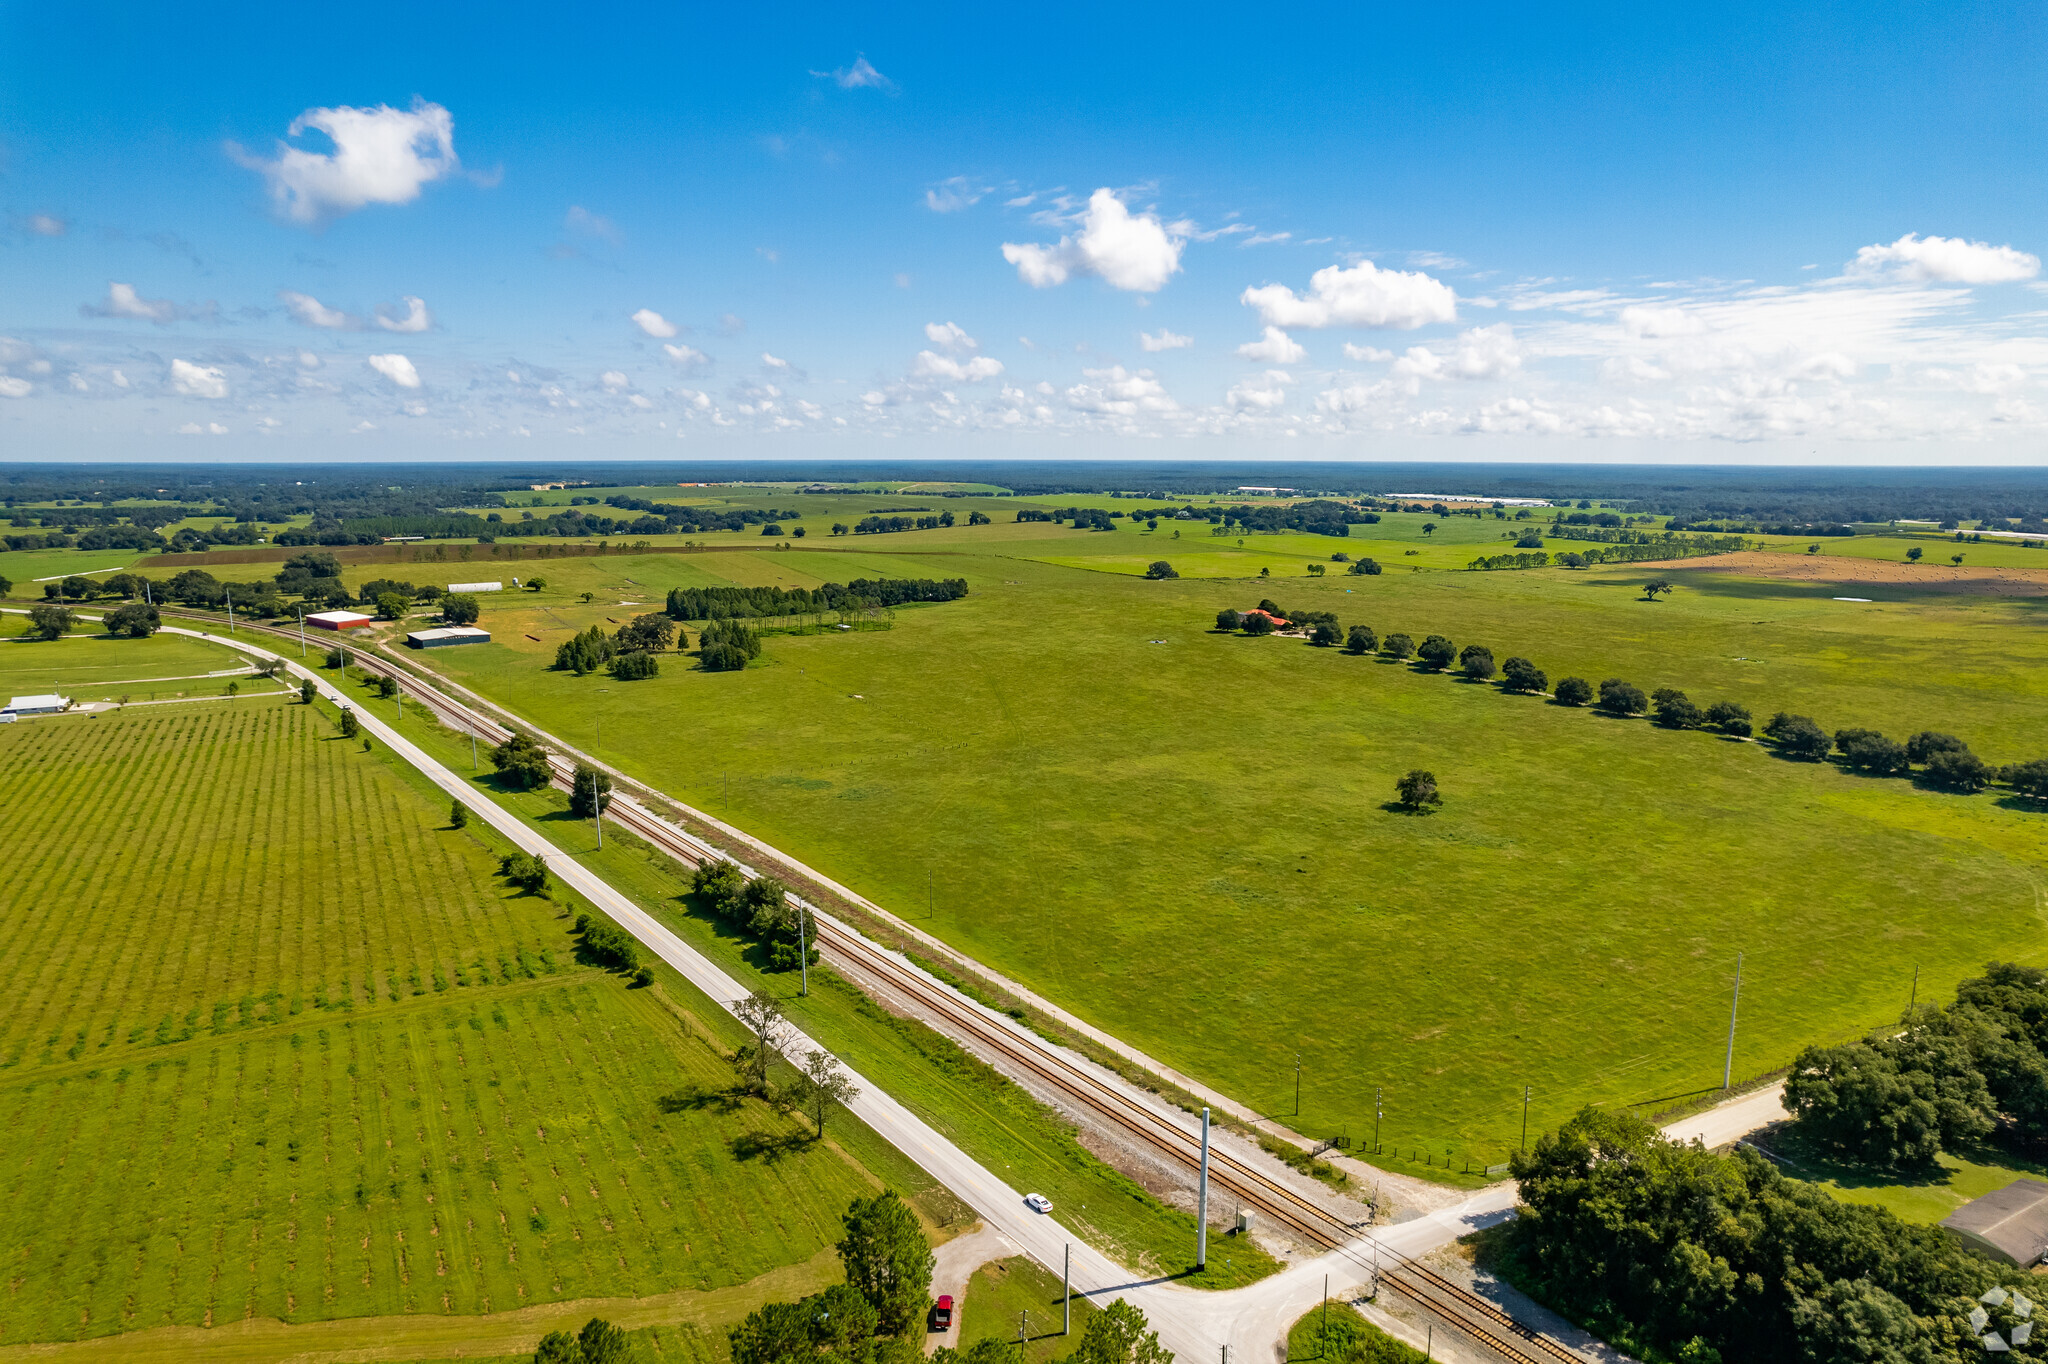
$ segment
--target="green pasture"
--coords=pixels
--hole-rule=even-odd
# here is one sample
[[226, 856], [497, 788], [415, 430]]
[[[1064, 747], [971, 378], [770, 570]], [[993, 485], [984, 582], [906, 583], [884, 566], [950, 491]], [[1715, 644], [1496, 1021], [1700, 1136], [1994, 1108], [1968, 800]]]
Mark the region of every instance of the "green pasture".
[[13, 583], [8, 596], [41, 599], [43, 592], [42, 579], [56, 579], [68, 574], [97, 575], [134, 567], [146, 572], [150, 556], [131, 549], [95, 550], [58, 549], [0, 551], [0, 574]]
[[[1367, 1130], [1376, 1088], [1385, 1095], [1384, 1145], [1425, 1169], [1498, 1162], [1519, 1138], [1523, 1084], [1539, 1128], [1590, 1102], [1657, 1105], [1718, 1084], [1735, 952], [1747, 956], [1737, 1074], [1781, 1067], [1806, 1042], [1852, 1034], [1896, 1014], [1917, 964], [1933, 990], [1997, 957], [2041, 959], [2045, 815], [1997, 793], [1964, 798], [1778, 759], [1766, 747], [1620, 720], [1292, 640], [1215, 635], [1214, 612], [1272, 596], [1284, 607], [1530, 657], [1545, 670], [1743, 702], [1761, 721], [1780, 708], [1902, 736], [1925, 727], [1956, 732], [1994, 763], [2048, 755], [2037, 603], [1924, 593], [1873, 604], [1833, 602], [1834, 588], [1676, 569], [1674, 596], [1642, 601], [1642, 570], [1390, 574], [1267, 583], [1157, 582], [1036, 563], [1012, 540], [1008, 554], [891, 554], [896, 575], [968, 578], [968, 600], [898, 610], [889, 631], [772, 638], [744, 674], [703, 674], [679, 657], [646, 683], [552, 672], [553, 648], [600, 613], [574, 603], [486, 607], [500, 641], [426, 660], [585, 747], [647, 780], [756, 832], [900, 912], [928, 924], [964, 950], [1172, 1064], [1318, 1136]], [[1435, 771], [1447, 796], [1441, 812], [1415, 817], [1387, 810], [1396, 776], [1418, 765]], [[829, 551], [752, 554], [763, 573], [832, 572]], [[1293, 1057], [1304, 1063], [1303, 1113], [1293, 1114]]]
[[1090, 1318], [1100, 1310], [1086, 1297], [1074, 1296], [1071, 1337], [1062, 1334], [1064, 1300], [1060, 1275], [1021, 1255], [982, 1264], [970, 1275], [965, 1293], [956, 1302], [956, 1325], [944, 1342], [962, 1350], [980, 1341], [1021, 1342], [1024, 1364], [1049, 1364], [1056, 1358], [1071, 1355]]
[[166, 695], [207, 688], [206, 674], [242, 666], [247, 657], [210, 642], [161, 633], [145, 640], [115, 639], [104, 634], [79, 632], [52, 642], [27, 638], [13, 632], [22, 617], [0, 616], [0, 628], [10, 632], [0, 643], [0, 693], [14, 695], [58, 692], [80, 700], [119, 697], [114, 688], [131, 683], [134, 700], [148, 699], [152, 689]]
[[[857, 1070], [884, 1082], [893, 1097], [1016, 1188], [1042, 1191], [1055, 1201], [1063, 1221], [1096, 1246], [1139, 1271], [1174, 1273], [1192, 1287], [1230, 1288], [1277, 1270], [1278, 1263], [1249, 1243], [1212, 1257], [1201, 1276], [1188, 1272], [1195, 1238], [1192, 1216], [1167, 1207], [1083, 1147], [1066, 1121], [929, 1029], [893, 1017], [828, 968], [814, 968], [808, 997], [794, 973], [770, 973], [758, 946], [691, 906], [685, 870], [629, 833], [608, 828], [601, 851], [588, 824], [568, 817], [565, 795], [557, 791], [515, 792], [499, 788], [485, 756], [475, 778], [481, 788], [629, 896], [742, 984], [778, 993], [791, 1020]], [[377, 698], [372, 687], [362, 683], [355, 704], [371, 710], [456, 771], [471, 772], [471, 744], [409, 707], [401, 719], [395, 703]], [[896, 1187], [916, 1190], [918, 1175], [897, 1176]]]
[[665, 967], [647, 990], [578, 963], [565, 904], [508, 890], [483, 839], [447, 826], [447, 804], [416, 774], [338, 737], [324, 710], [268, 700], [37, 721], [0, 729], [0, 764], [10, 776], [0, 827], [10, 866], [0, 890], [0, 1125], [9, 1292], [0, 1297], [0, 1346], [271, 1317], [288, 1324], [364, 1316], [469, 1315], [573, 1301], [738, 1287], [770, 1271], [811, 1264], [836, 1238], [846, 1201], [886, 1180], [919, 1193], [914, 1169], [850, 1121], [819, 1144], [802, 1121], [752, 1102], [680, 1103], [662, 1096], [724, 1088], [734, 1024]]
[[1819, 1184], [1841, 1201], [1886, 1207], [1906, 1222], [1934, 1225], [1968, 1202], [1998, 1190], [2020, 1178], [2048, 1179], [2048, 1166], [1988, 1145], [1943, 1152], [1924, 1170], [1886, 1171], [1859, 1164], [1840, 1162], [1803, 1140], [1794, 1126], [1774, 1130], [1767, 1145], [1789, 1174]]

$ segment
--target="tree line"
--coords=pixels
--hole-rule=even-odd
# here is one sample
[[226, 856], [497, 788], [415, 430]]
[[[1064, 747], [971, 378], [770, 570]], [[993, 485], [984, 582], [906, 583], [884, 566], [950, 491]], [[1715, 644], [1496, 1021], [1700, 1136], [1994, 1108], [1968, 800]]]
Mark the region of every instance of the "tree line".
[[594, 624], [558, 646], [553, 668], [583, 676], [609, 665], [611, 675], [622, 680], [638, 680], [658, 676], [659, 666], [655, 654], [677, 646], [687, 649], [687, 635], [677, 630], [667, 616], [655, 612], [637, 616], [611, 634]]
[[[1343, 646], [1344, 652], [1402, 662], [1414, 659], [1431, 672], [1456, 672], [1470, 682], [1493, 682], [1502, 692], [1549, 697], [1558, 705], [1575, 708], [1589, 707], [1621, 719], [1648, 715], [1661, 729], [1710, 731], [1745, 741], [1757, 735], [1750, 710], [1725, 699], [1701, 706], [1679, 689], [1664, 687], [1649, 693], [1623, 678], [1608, 678], [1596, 686], [1582, 677], [1564, 677], [1552, 687], [1548, 673], [1523, 656], [1498, 660], [1488, 646], [1469, 644], [1460, 648], [1442, 634], [1429, 634], [1419, 643], [1406, 633], [1377, 634], [1369, 625], [1354, 625], [1343, 631], [1332, 612], [1288, 613], [1268, 599], [1253, 611], [1219, 610], [1215, 619], [1216, 630], [1258, 636], [1277, 633], [1283, 620], [1317, 647]], [[1994, 767], [1955, 736], [1931, 730], [1917, 732], [1902, 744], [1867, 728], [1843, 728], [1831, 734], [1810, 717], [1778, 711], [1760, 730], [1775, 752], [1791, 760], [1821, 762], [1835, 755], [1843, 768], [1871, 775], [1908, 777], [1935, 789], [1967, 794], [1981, 792], [1996, 781], [2025, 797], [2048, 800], [2048, 757]], [[1659, 578], [1643, 585], [1648, 597], [1671, 590], [1671, 583]]]
[[1926, 1170], [1942, 1152], [1991, 1141], [2031, 1160], [2048, 1150], [2048, 974], [2037, 968], [1994, 962], [1979, 976], [1960, 982], [1953, 1005], [1922, 1005], [1861, 1040], [1837, 1046], [1809, 1046], [1796, 1057], [1787, 1077], [1783, 1103], [1794, 1115], [1794, 1129], [1815, 1146], [1847, 1161], [1881, 1168]]
[[[1986, 1354], [1970, 1315], [1992, 1288], [2022, 1288], [2029, 1276], [1972, 1254], [1936, 1227], [1907, 1224], [1885, 1208], [1839, 1202], [1820, 1187], [1784, 1176], [1762, 1155], [1741, 1146], [1729, 1157], [1668, 1139], [1634, 1114], [1588, 1108], [1510, 1162], [1523, 1206], [1501, 1233], [1502, 1269], [1516, 1285], [1637, 1357], [1700, 1364], [1806, 1364], [1816, 1361], [1866, 1361], [1871, 1364], [1960, 1364]], [[2019, 1319], [2006, 1294], [1991, 1294], [1984, 1325], [2007, 1338]]]
[[816, 589], [768, 587], [737, 587], [673, 588], [667, 595], [666, 614], [679, 621], [712, 620], [729, 617], [750, 618], [813, 614], [828, 611], [856, 611], [876, 607], [890, 608], [917, 602], [942, 602], [960, 599], [969, 593], [966, 579], [858, 579], [846, 584], [827, 583]]

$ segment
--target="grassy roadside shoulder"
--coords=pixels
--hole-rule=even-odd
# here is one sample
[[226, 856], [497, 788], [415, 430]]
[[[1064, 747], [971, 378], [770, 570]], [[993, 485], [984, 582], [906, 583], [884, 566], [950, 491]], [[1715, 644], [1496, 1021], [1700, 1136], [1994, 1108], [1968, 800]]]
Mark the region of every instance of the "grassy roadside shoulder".
[[[802, 997], [796, 975], [763, 972], [755, 946], [696, 913], [683, 898], [688, 882], [679, 864], [622, 830], [607, 828], [602, 852], [595, 848], [594, 830], [567, 815], [565, 796], [553, 790], [527, 793], [503, 791], [486, 771], [471, 777], [481, 790], [636, 902], [738, 981], [780, 995], [790, 1020], [869, 1077], [885, 1077], [892, 1096], [1014, 1186], [1044, 1192], [1060, 1207], [1062, 1218], [1101, 1250], [1141, 1272], [1175, 1274], [1187, 1286], [1214, 1289], [1238, 1287], [1276, 1271], [1279, 1262], [1249, 1244], [1233, 1246], [1229, 1257], [1215, 1257], [1201, 1274], [1192, 1273], [1194, 1218], [1166, 1205], [1084, 1148], [1067, 1122], [932, 1028], [889, 1014], [829, 967], [813, 970], [811, 995]], [[399, 718], [395, 703], [375, 697], [372, 684], [350, 682], [352, 703], [373, 713], [460, 774], [469, 768], [469, 742], [433, 722], [417, 704]]]

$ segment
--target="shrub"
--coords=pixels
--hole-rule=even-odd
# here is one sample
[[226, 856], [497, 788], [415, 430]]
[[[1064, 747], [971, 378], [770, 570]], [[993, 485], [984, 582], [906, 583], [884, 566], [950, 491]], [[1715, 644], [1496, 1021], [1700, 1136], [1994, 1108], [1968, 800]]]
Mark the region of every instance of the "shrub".
[[499, 776], [515, 788], [528, 790], [547, 786], [553, 777], [545, 750], [532, 738], [522, 733], [516, 733], [491, 751], [491, 760]]
[[1411, 811], [1418, 811], [1427, 806], [1441, 805], [1441, 798], [1433, 773], [1420, 769], [1414, 769], [1403, 775], [1396, 783], [1397, 799], [1400, 805]]
[[2038, 798], [2048, 798], [2048, 759], [2039, 759], [2009, 766], [2001, 771], [2000, 778], [2020, 794]]
[[1725, 734], [1738, 737], [1749, 737], [1752, 732], [1750, 712], [1744, 707], [1734, 702], [1720, 701], [1709, 707], [1705, 715], [1705, 722]]
[[1361, 655], [1372, 653], [1379, 648], [1379, 639], [1369, 626], [1355, 625], [1350, 627], [1345, 646], [1350, 653]]
[[612, 676], [621, 680], [644, 680], [659, 676], [659, 662], [653, 654], [645, 652], [632, 652], [616, 656], [609, 665]]
[[1680, 729], [1698, 728], [1703, 723], [1704, 714], [1682, 691], [1666, 688], [1657, 690], [1653, 697], [1656, 723], [1665, 727]]
[[1764, 728], [1765, 735], [1773, 740], [1783, 753], [1802, 760], [1818, 762], [1826, 758], [1832, 749], [1832, 740], [1811, 717], [1778, 712]]
[[1415, 644], [1406, 633], [1394, 633], [1385, 637], [1380, 646], [1380, 652], [1388, 657], [1399, 660], [1405, 660], [1415, 653]]
[[1336, 646], [1342, 639], [1339, 626], [1333, 621], [1326, 620], [1317, 622], [1310, 633], [1310, 642], [1321, 647]]
[[1431, 634], [1416, 649], [1417, 658], [1438, 672], [1448, 668], [1458, 654], [1452, 642], [1444, 636]]
[[583, 954], [600, 965], [626, 972], [634, 972], [640, 965], [634, 938], [616, 925], [588, 914], [579, 914], [575, 922], [575, 930], [580, 938]]
[[1269, 616], [1257, 612], [1244, 614], [1241, 622], [1244, 633], [1254, 636], [1263, 636], [1273, 633], [1277, 627]]
[[1932, 755], [1925, 766], [1924, 777], [1928, 784], [1950, 791], [1974, 793], [1988, 785], [1993, 775], [1991, 768], [1980, 758], [1965, 749], [1940, 751]]
[[1834, 737], [1835, 745], [1847, 765], [1853, 768], [1882, 775], [1905, 773], [1911, 769], [1905, 747], [1874, 731], [1859, 729], [1837, 731]]
[[499, 873], [517, 886], [531, 894], [546, 895], [549, 888], [548, 870], [544, 858], [513, 851], [500, 857]]
[[1496, 666], [1493, 654], [1485, 646], [1469, 645], [1459, 654], [1459, 664], [1465, 676], [1473, 680], [1484, 681], [1495, 675]]
[[1362, 557], [1351, 564], [1347, 571], [1352, 576], [1379, 576], [1383, 571], [1383, 567], [1370, 557]]
[[1510, 690], [1528, 693], [1541, 693], [1546, 690], [1548, 681], [1546, 674], [1527, 659], [1518, 656], [1508, 658], [1502, 666], [1503, 679]]
[[1606, 679], [1599, 686], [1597, 708], [1616, 716], [1631, 716], [1643, 714], [1648, 708], [1648, 699], [1640, 689], [1622, 679]]
[[1176, 579], [1180, 576], [1168, 561], [1161, 560], [1152, 562], [1147, 568], [1144, 576], [1148, 579], [1155, 580]]
[[1566, 677], [1559, 681], [1554, 692], [1554, 697], [1559, 703], [1570, 706], [1584, 706], [1594, 699], [1594, 691], [1590, 684], [1584, 679], [1576, 677]]
[[1229, 607], [1217, 612], [1215, 628], [1220, 631], [1236, 631], [1242, 623], [1243, 618], [1239, 612]]
[[1906, 749], [1909, 761], [1916, 764], [1927, 764], [1936, 753], [1968, 751], [1964, 742], [1952, 735], [1929, 731], [1915, 733], [1907, 742]]

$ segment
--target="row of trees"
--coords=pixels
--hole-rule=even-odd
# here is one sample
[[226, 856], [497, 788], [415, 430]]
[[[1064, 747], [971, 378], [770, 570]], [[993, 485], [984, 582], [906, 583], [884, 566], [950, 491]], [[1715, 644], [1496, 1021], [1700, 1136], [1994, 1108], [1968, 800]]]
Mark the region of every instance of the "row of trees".
[[[160, 614], [154, 606], [141, 603], [129, 603], [104, 614], [101, 621], [108, 633], [118, 637], [147, 638], [161, 628]], [[51, 602], [41, 602], [28, 609], [28, 636], [47, 641], [59, 639], [76, 628], [81, 620], [71, 608]]]
[[[1813, 718], [1779, 711], [1761, 730], [1777, 751], [1793, 759], [1818, 762], [1838, 753], [1843, 767], [1876, 775], [1915, 776], [1930, 787], [1962, 793], [1980, 792], [1996, 780], [2025, 796], [2048, 800], [2048, 757], [1996, 768], [1970, 751], [1961, 738], [1935, 731], [1919, 731], [1902, 744], [1868, 728], [1846, 728], [1829, 735]], [[1510, 657], [1498, 664], [1490, 648], [1472, 644], [1460, 649], [1447, 637], [1431, 633], [1418, 644], [1404, 632], [1380, 637], [1367, 625], [1354, 625], [1341, 634], [1334, 615], [1313, 612], [1290, 618], [1272, 601], [1263, 601], [1257, 611], [1242, 613], [1230, 608], [1217, 613], [1216, 629], [1257, 635], [1275, 632], [1274, 616], [1304, 628], [1311, 643], [1328, 648], [1341, 643], [1347, 652], [1404, 661], [1412, 657], [1435, 672], [1455, 671], [1474, 683], [1498, 679], [1501, 690], [1539, 696], [1551, 688], [1548, 674], [1524, 657]], [[1751, 711], [1738, 703], [1724, 700], [1702, 707], [1677, 688], [1660, 688], [1649, 694], [1625, 679], [1609, 678], [1595, 686], [1584, 678], [1565, 677], [1549, 693], [1559, 705], [1592, 708], [1620, 718], [1648, 715], [1662, 728], [1707, 731], [1747, 740], [1755, 733]], [[1647, 585], [1645, 591], [1669, 589], [1662, 582]]]
[[1960, 982], [1952, 1006], [1925, 1005], [1860, 1041], [1837, 1046], [1806, 1048], [1795, 1060], [1786, 1081], [1784, 1104], [1795, 1116], [1795, 1130], [1818, 1146], [1848, 1160], [1883, 1167], [1929, 1167], [1940, 1153], [1989, 1139], [2032, 1158], [2048, 1147], [2048, 972], [2008, 963], [1990, 963], [1984, 975]]
[[[638, 616], [610, 635], [600, 626], [593, 624], [558, 647], [553, 667], [582, 677], [609, 664], [612, 676], [628, 681], [658, 676], [659, 666], [653, 654], [664, 651], [679, 643], [679, 632], [664, 614], [650, 613]], [[680, 643], [687, 648], [687, 635], [681, 635]]]
[[898, 579], [855, 580], [847, 584], [827, 583], [815, 589], [768, 587], [736, 587], [676, 588], [669, 591], [665, 608], [669, 616], [678, 621], [794, 616], [830, 611], [857, 611], [878, 607], [889, 608], [917, 602], [940, 602], [956, 600], [969, 594], [966, 580]]
[[812, 911], [791, 900], [783, 883], [769, 876], [747, 880], [737, 865], [729, 860], [720, 859], [699, 865], [692, 874], [692, 893], [699, 906], [734, 928], [757, 938], [767, 948], [768, 970], [779, 972], [798, 969], [806, 956], [811, 964], [819, 962], [816, 925]]
[[[1959, 1364], [1986, 1354], [1969, 1314], [1992, 1286], [2021, 1287], [2027, 1276], [1968, 1253], [1936, 1227], [1907, 1224], [1886, 1209], [1839, 1202], [1818, 1186], [1784, 1177], [1761, 1155], [1742, 1147], [1729, 1157], [1666, 1139], [1651, 1124], [1629, 1113], [1588, 1109], [1511, 1161], [1523, 1206], [1504, 1230], [1504, 1269], [1518, 1286], [1634, 1355], [1696, 1364], [1811, 1364], [1815, 1361], [1864, 1361], [1868, 1364]], [[1988, 1304], [1983, 1326], [2008, 1338], [2018, 1319], [2009, 1300]]]

